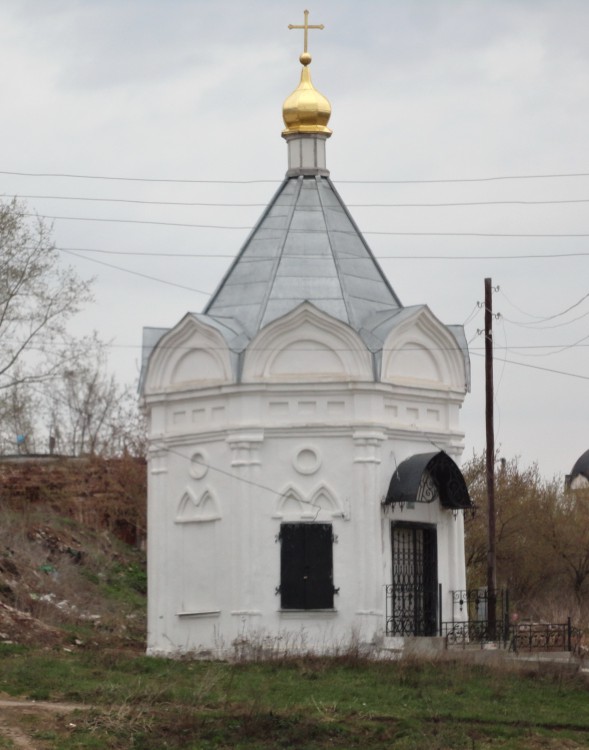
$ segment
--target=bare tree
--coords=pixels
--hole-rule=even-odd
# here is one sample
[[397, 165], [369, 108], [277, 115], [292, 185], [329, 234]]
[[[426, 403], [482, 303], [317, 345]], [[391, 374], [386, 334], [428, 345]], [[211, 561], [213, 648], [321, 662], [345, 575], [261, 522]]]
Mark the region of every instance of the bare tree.
[[21, 377], [17, 367], [15, 371], [16, 381], [10, 388], [3, 390], [0, 399], [0, 453], [28, 453], [35, 452], [37, 448], [35, 424], [40, 411], [40, 403], [39, 394], [34, 391], [27, 382], [21, 382]]
[[59, 376], [44, 385], [44, 405], [55, 448], [58, 452], [73, 455], [87, 454], [112, 456], [127, 453], [138, 456], [144, 455], [144, 425], [138, 410], [137, 398], [130, 387], [120, 385], [107, 369], [106, 345], [95, 335], [77, 342], [72, 348], [70, 360]]
[[40, 382], [55, 375], [72, 356], [71, 341], [66, 332], [66, 323], [91, 297], [89, 282], [79, 279], [72, 269], [61, 264], [59, 254], [51, 240], [49, 228], [39, 219], [30, 220], [23, 204], [13, 199], [10, 203], [0, 203], [0, 399], [4, 390], [26, 383]]

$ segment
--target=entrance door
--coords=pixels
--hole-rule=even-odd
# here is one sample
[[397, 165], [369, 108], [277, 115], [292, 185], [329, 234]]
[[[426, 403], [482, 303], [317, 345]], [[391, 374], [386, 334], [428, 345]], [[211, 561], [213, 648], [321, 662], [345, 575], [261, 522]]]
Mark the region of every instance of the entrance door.
[[408, 636], [432, 636], [436, 634], [437, 594], [438, 583], [437, 576], [437, 539], [435, 526], [398, 522], [393, 522], [392, 527], [392, 584], [387, 587], [387, 635]]

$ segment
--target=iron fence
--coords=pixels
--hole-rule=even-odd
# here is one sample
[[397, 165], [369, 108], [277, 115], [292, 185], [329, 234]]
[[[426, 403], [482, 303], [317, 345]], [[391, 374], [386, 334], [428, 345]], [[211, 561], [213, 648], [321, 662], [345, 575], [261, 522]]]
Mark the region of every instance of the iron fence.
[[572, 629], [570, 616], [565, 623], [513, 623], [511, 630], [511, 638], [510, 645], [514, 651], [573, 651], [573, 637], [576, 631]]
[[445, 637], [448, 647], [459, 646], [466, 648], [467, 645], [478, 644], [482, 646], [487, 643], [493, 643], [498, 644], [504, 648], [508, 646], [510, 638], [509, 627], [504, 621], [497, 622], [493, 625], [487, 620], [471, 620], [460, 622], [442, 622], [440, 635]]
[[563, 623], [536, 623], [532, 622], [516, 623], [497, 622], [493, 628], [487, 620], [456, 622], [443, 622], [440, 634], [444, 636], [448, 647], [463, 647], [478, 645], [482, 648], [487, 644], [492, 643], [499, 647], [508, 649], [515, 652], [526, 651], [532, 652], [573, 651], [579, 639], [580, 632], [572, 627], [570, 617]]
[[[452, 621], [442, 621], [442, 590], [440, 585], [429, 593], [414, 582], [408, 584], [394, 584], [386, 587], [386, 635], [409, 636], [437, 635], [445, 638], [447, 647], [485, 646], [489, 644], [516, 652], [525, 651], [574, 651], [580, 641], [581, 633], [572, 627], [570, 616], [565, 623], [523, 622], [511, 622], [509, 610], [509, 594], [506, 589], [488, 590], [484, 588], [450, 591]], [[494, 611], [495, 617], [488, 617]]]

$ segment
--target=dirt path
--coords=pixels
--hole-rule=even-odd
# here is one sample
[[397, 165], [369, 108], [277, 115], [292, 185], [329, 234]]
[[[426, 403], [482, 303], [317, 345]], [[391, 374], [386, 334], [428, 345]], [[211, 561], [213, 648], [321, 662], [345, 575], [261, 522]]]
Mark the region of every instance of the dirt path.
[[88, 710], [90, 706], [82, 704], [56, 703], [41, 701], [35, 701], [0, 699], [0, 737], [10, 740], [18, 750], [38, 750], [41, 746], [34, 743], [31, 737], [25, 734], [17, 724], [16, 717], [26, 713], [35, 715], [40, 713], [67, 714], [77, 710]]

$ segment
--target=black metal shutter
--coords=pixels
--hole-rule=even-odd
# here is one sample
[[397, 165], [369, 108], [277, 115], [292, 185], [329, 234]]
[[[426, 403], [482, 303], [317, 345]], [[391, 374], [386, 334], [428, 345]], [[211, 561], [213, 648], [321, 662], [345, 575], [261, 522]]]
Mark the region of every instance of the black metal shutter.
[[332, 528], [330, 524], [312, 524], [296, 523], [281, 525], [281, 608], [286, 609], [322, 609], [333, 608], [333, 575]]
[[435, 529], [427, 528], [423, 531], [424, 537], [423, 541], [424, 545], [424, 635], [429, 636], [433, 636], [437, 633], [438, 589], [437, 554], [437, 534]]

